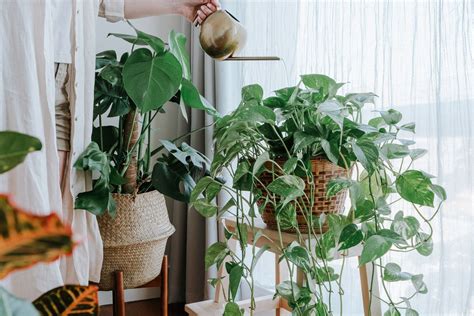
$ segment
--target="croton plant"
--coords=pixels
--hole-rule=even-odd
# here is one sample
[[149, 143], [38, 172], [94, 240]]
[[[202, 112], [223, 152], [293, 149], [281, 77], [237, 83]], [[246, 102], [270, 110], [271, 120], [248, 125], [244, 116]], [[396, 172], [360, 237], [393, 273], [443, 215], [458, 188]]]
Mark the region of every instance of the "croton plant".
[[[363, 93], [337, 94], [342, 84], [324, 75], [310, 74], [302, 76], [297, 86], [277, 90], [273, 96], [265, 98], [262, 88], [257, 84], [242, 88], [242, 101], [236, 110], [216, 122], [214, 137], [216, 146], [211, 166], [211, 175], [200, 179], [191, 195], [192, 206], [205, 217], [233, 216], [238, 225], [235, 232], [225, 231], [226, 239], [237, 238], [241, 247], [238, 253], [229, 248], [225, 240], [209, 246], [206, 255], [206, 267], [223, 266], [227, 270], [230, 285], [224, 294], [228, 301], [225, 307], [224, 316], [240, 315], [244, 312], [236, 305], [237, 290], [242, 282], [247, 283], [251, 293], [250, 314], [255, 310], [255, 267], [260, 257], [268, 248], [256, 248], [258, 238], [265, 238], [255, 227], [256, 217], [270, 203], [275, 211], [279, 232], [290, 229], [295, 232], [295, 241], [287, 246], [280, 244], [280, 260], [287, 263], [291, 278], [276, 285], [276, 296], [285, 299], [295, 315], [334, 315], [335, 295], [339, 297], [338, 309], [343, 316], [342, 298], [344, 291], [341, 283], [342, 268], [336, 270], [333, 258], [344, 258], [353, 247], [362, 247], [359, 264], [372, 266], [370, 290], [372, 295], [374, 278], [379, 278], [382, 292], [379, 298], [386, 306], [385, 315], [419, 315], [409, 301], [418, 294], [426, 294], [428, 290], [420, 271], [406, 272], [397, 262], [389, 260], [389, 253], [417, 252], [422, 256], [429, 256], [433, 250], [433, 228], [431, 223], [446, 198], [445, 189], [434, 183], [433, 176], [415, 167], [415, 161], [428, 152], [415, 146], [411, 136], [415, 131], [415, 122], [402, 122], [402, 114], [393, 109], [376, 112], [375, 117], [367, 121], [363, 119], [363, 106], [374, 102], [375, 93]], [[333, 179], [327, 183], [325, 195], [329, 198], [344, 190], [348, 192], [348, 207], [344, 213], [334, 214], [330, 210], [317, 218], [311, 211], [315, 201], [309, 192], [314, 192], [315, 184], [310, 163], [311, 158], [323, 158], [345, 169], [346, 176]], [[386, 284], [392, 282], [412, 282], [412, 293], [409, 297], [393, 298]], [[297, 223], [297, 214], [304, 216], [308, 232], [301, 232]], [[273, 181], [266, 186], [260, 179], [263, 172], [273, 174]], [[302, 271], [305, 280], [298, 285], [295, 281], [296, 268]], [[222, 174], [231, 176], [233, 182], [224, 184], [219, 180]], [[256, 235], [252, 244], [247, 246], [247, 234], [251, 230]], [[223, 205], [215, 203], [218, 195], [229, 201]], [[321, 235], [318, 228], [328, 224], [329, 229]], [[222, 279], [211, 279], [210, 284], [216, 285]]]
[[[74, 245], [70, 227], [62, 223], [57, 214], [53, 213], [47, 216], [31, 215], [13, 204], [7, 195], [0, 194], [0, 280], [12, 272], [27, 268], [41, 262], [51, 262], [63, 255], [71, 255]], [[19, 299], [0, 286], [0, 316], [43, 316], [72, 315], [98, 315], [98, 307], [97, 286], [66, 285], [51, 290], [39, 297], [32, 303]], [[26, 156], [30, 153], [41, 149], [41, 143], [37, 138], [17, 132], [3, 131], [0, 134], [0, 174], [7, 172], [23, 162]]]

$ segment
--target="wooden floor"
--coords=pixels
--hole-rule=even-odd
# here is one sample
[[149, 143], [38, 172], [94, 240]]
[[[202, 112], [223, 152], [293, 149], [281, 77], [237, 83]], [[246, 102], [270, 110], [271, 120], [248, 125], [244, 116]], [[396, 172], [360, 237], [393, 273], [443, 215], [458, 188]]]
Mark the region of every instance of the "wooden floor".
[[[161, 316], [159, 310], [160, 303], [159, 300], [151, 299], [153, 300], [147, 300], [135, 302], [127, 303], [126, 306], [126, 316]], [[188, 315], [184, 312], [184, 304], [170, 304], [169, 307], [169, 316], [184, 316]], [[100, 316], [113, 316], [112, 305], [106, 305], [100, 307]]]

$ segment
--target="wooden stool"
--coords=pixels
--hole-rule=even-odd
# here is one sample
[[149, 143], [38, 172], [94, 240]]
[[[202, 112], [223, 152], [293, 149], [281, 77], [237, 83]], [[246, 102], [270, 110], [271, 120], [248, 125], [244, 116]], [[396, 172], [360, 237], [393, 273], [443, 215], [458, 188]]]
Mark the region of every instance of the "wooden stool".
[[[289, 279], [285, 269], [281, 269], [278, 259], [280, 254], [279, 245], [280, 245], [278, 232], [267, 228], [265, 224], [260, 220], [255, 220], [255, 231], [248, 230], [247, 244], [252, 245], [254, 242], [254, 237], [257, 231], [261, 231], [262, 237], [256, 243], [257, 247], [269, 246], [268, 251], [275, 253], [275, 284], [281, 283], [281, 281]], [[186, 305], [185, 309], [188, 314], [194, 316], [201, 316], [222, 315], [225, 303], [222, 297], [222, 288], [228, 288], [228, 279], [226, 271], [223, 264], [218, 272], [218, 278], [224, 277], [221, 282], [216, 285], [215, 296], [214, 300], [204, 301]], [[256, 306], [255, 312], [274, 311], [277, 316], [283, 315], [284, 310], [290, 312], [285, 314], [291, 315], [291, 309], [285, 300], [281, 298], [273, 299], [273, 294], [255, 298]], [[370, 297], [366, 266], [364, 265], [359, 267], [359, 273], [364, 311], [365, 316], [369, 316], [369, 305]], [[285, 247], [297, 239], [296, 234], [282, 233], [282, 242]], [[236, 228], [236, 223], [234, 219], [228, 218], [223, 220], [223, 225], [231, 232], [235, 232]], [[352, 248], [345, 257], [359, 257], [363, 248], [359, 244], [359, 247]], [[235, 302], [248, 313], [250, 305], [250, 299]], [[372, 299], [371, 315], [379, 315], [380, 307], [375, 306], [376, 303]], [[298, 269], [297, 272], [297, 284], [302, 285], [304, 278], [304, 273]], [[236, 240], [232, 239], [228, 241], [228, 247], [235, 252], [236, 244]], [[376, 284], [374, 284], [374, 291], [378, 290]], [[343, 257], [336, 257], [337, 260]]]
[[[161, 304], [161, 316], [168, 316], [168, 257], [165, 255], [163, 258], [161, 273], [154, 279], [148, 283], [136, 288], [141, 288], [160, 287], [161, 289], [160, 306]], [[113, 312], [114, 316], [125, 316], [125, 297], [123, 281], [123, 271], [115, 271], [115, 282], [113, 292]]]

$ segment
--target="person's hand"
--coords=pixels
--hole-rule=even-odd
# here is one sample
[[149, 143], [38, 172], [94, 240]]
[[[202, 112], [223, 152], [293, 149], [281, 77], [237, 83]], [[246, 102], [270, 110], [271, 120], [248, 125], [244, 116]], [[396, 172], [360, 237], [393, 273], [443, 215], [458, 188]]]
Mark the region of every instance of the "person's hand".
[[194, 24], [200, 24], [210, 15], [214, 12], [220, 9], [220, 5], [219, 0], [181, 0], [179, 5], [178, 12], [188, 20]]

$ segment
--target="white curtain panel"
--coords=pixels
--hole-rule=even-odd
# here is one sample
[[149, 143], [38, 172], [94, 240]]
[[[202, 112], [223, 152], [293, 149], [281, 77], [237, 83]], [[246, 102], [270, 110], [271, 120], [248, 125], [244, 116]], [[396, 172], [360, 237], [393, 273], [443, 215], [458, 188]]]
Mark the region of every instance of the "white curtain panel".
[[[224, 0], [222, 5], [240, 19], [249, 32], [247, 46], [240, 55], [276, 55], [282, 57], [283, 62], [249, 62], [236, 65], [231, 62], [220, 63], [216, 71], [223, 73], [220, 83], [222, 87], [221, 97], [228, 111], [238, 104], [238, 89], [245, 84], [260, 83], [268, 93], [278, 88], [296, 84], [301, 73], [323, 73], [347, 84], [342, 91], [362, 92], [373, 91], [379, 96], [376, 106], [367, 110], [367, 120], [375, 109], [394, 108], [402, 112], [406, 122], [416, 121], [416, 134], [413, 138], [419, 147], [428, 149], [429, 153], [415, 165], [437, 176], [437, 182], [446, 187], [448, 198], [434, 224], [434, 253], [429, 257], [422, 257], [418, 253], [392, 254], [388, 260], [399, 263], [406, 272], [424, 273], [429, 292], [425, 295], [418, 295], [412, 306], [423, 315], [474, 315], [474, 124], [474, 71], [473, 66], [474, 30], [474, 3], [467, 0], [450, 1], [418, 0], [341, 1]], [[344, 315], [362, 315], [359, 281], [355, 262], [350, 262], [344, 275]], [[258, 273], [260, 286], [273, 287], [272, 255], [262, 261]], [[393, 297], [408, 296], [412, 294], [411, 284], [401, 282], [390, 284], [389, 290]], [[407, 205], [396, 205], [399, 209], [411, 213]]]

